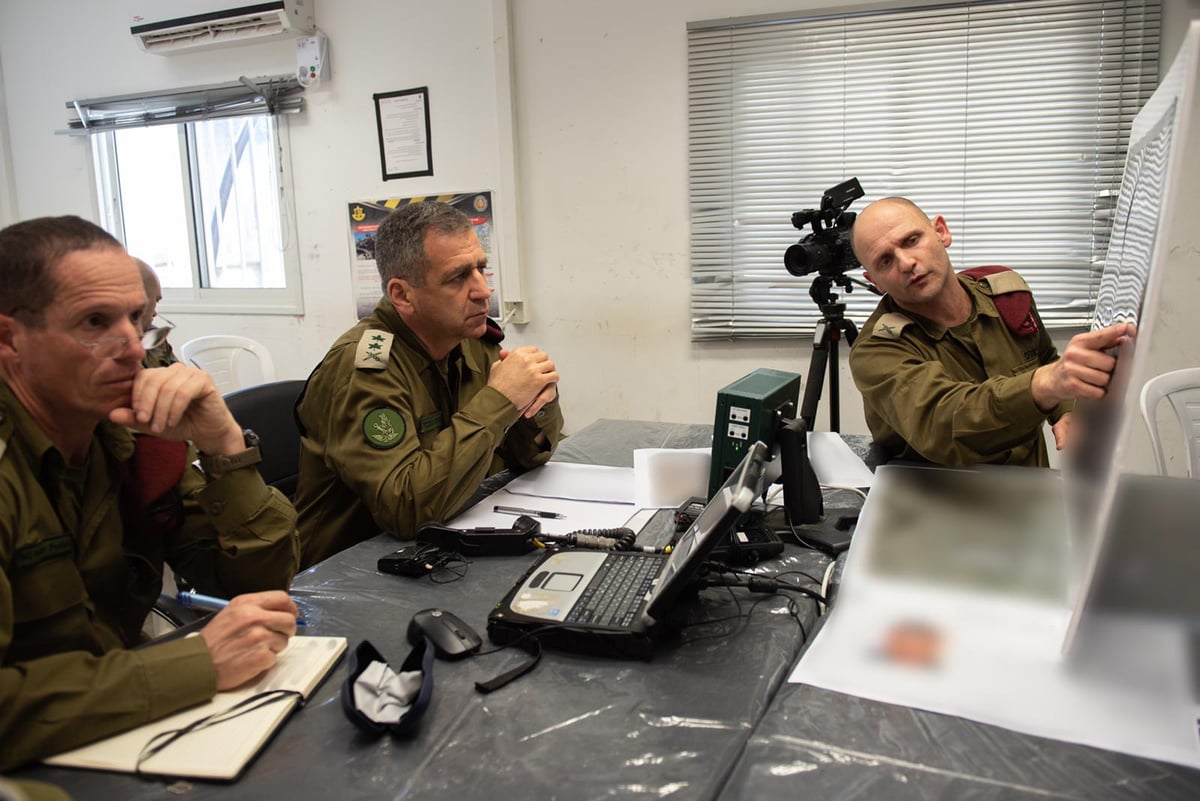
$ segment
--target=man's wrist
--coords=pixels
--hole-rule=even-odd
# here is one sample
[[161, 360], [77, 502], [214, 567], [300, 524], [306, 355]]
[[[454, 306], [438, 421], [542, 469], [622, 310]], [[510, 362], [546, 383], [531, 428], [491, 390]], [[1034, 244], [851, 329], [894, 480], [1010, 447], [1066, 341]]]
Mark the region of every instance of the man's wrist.
[[1030, 393], [1034, 404], [1040, 412], [1046, 415], [1052, 414], [1059, 404], [1060, 400], [1053, 397], [1048, 388], [1052, 380], [1050, 373], [1054, 368], [1054, 363], [1038, 367], [1032, 374], [1030, 388]]
[[259, 447], [259, 437], [251, 429], [243, 429], [239, 438], [238, 447], [231, 452], [209, 453], [201, 451], [199, 455], [199, 463], [201, 468], [209, 478], [216, 479], [232, 471], [261, 463], [262, 459]]

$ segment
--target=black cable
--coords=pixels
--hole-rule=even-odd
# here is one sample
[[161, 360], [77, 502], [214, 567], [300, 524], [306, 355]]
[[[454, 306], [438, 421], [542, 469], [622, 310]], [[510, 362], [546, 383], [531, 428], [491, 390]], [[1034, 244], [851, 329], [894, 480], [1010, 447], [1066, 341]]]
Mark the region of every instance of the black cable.
[[245, 699], [230, 707], [194, 721], [182, 728], [161, 732], [149, 741], [139, 755], [135, 764], [135, 773], [142, 774], [142, 764], [185, 736], [221, 723], [233, 720], [262, 708], [294, 696], [304, 700], [302, 693], [292, 690], [276, 689], [262, 692]]
[[455, 552], [444, 552], [439, 554], [430, 561], [431, 567], [429, 574], [430, 582], [436, 584], [446, 584], [461, 580], [466, 576], [470, 563], [463, 555]]

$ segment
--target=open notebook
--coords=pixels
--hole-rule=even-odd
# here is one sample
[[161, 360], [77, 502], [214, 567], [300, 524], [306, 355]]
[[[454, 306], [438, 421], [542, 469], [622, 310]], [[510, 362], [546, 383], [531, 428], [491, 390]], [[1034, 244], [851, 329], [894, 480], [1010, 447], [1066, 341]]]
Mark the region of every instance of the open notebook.
[[[294, 709], [308, 698], [334, 666], [347, 648], [347, 640], [341, 637], [298, 636], [292, 638], [273, 668], [257, 681], [233, 690], [218, 693], [211, 701], [137, 728], [46, 759], [44, 763], [52, 765], [176, 777], [223, 780], [235, 780]], [[247, 712], [222, 716], [228, 718], [183, 735], [148, 757], [149, 747], [169, 739], [169, 733], [183, 729], [198, 721], [225, 713], [244, 702]], [[249, 700], [264, 693], [272, 693], [256, 702]], [[273, 692], [281, 690], [298, 692], [299, 696]]]

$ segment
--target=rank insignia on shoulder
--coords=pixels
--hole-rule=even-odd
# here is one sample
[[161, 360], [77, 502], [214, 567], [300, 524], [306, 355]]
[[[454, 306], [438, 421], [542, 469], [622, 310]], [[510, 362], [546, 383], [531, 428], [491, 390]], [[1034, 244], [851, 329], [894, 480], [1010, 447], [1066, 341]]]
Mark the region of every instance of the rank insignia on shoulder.
[[396, 410], [389, 408], [381, 408], [370, 411], [363, 419], [362, 430], [367, 443], [376, 449], [390, 449], [401, 441], [406, 431], [406, 425], [403, 417]]
[[355, 368], [360, 369], [381, 370], [386, 369], [394, 334], [385, 331], [375, 330], [366, 330], [359, 341], [356, 351]]
[[871, 335], [887, 339], [899, 339], [903, 329], [913, 322], [908, 316], [892, 312], [883, 314], [876, 322]]

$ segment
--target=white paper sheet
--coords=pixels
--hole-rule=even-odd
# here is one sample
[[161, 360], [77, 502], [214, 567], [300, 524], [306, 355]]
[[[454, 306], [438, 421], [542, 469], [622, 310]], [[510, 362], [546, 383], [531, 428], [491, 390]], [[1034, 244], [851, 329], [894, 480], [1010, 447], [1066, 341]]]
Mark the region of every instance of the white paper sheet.
[[820, 484], [826, 486], [854, 487], [868, 489], [873, 485], [874, 475], [862, 460], [836, 432], [808, 432], [807, 442], [809, 458]]
[[[895, 564], [880, 562], [881, 551], [901, 558], [903, 569], [965, 564], [955, 558], [954, 538], [943, 538], [937, 548], [895, 548], [897, 541], [907, 542], [911, 532], [900, 521], [906, 499], [910, 516], [928, 511], [928, 503], [912, 500], [912, 487], [893, 484], [884, 467], [863, 508], [831, 615], [792, 673], [788, 681], [965, 718], [1031, 734], [1200, 767], [1200, 747], [1196, 735], [1200, 707], [1189, 691], [1186, 631], [1161, 622], [1093, 619], [1065, 658], [1061, 649], [1071, 612], [1070, 604], [1022, 593], [1020, 583], [999, 589], [989, 585], [969, 587], [944, 570], [933, 579], [898, 574]], [[979, 576], [997, 576], [1021, 561], [1030, 543], [1019, 544], [1028, 531], [1010, 531], [1014, 546], [1009, 554], [978, 547], [966, 554], [967, 567], [980, 569]], [[912, 523], [930, 531], [945, 523], [945, 532], [932, 531], [933, 541], [959, 531], [964, 541], [977, 538], [944, 510], [933, 510], [933, 515]], [[983, 511], [997, 526], [1028, 526], [1028, 522]], [[1001, 570], [996, 572], [988, 557], [998, 558]]]
[[563, 518], [548, 518], [536, 517], [543, 531], [550, 534], [563, 534], [586, 529], [599, 529], [623, 527], [638, 512], [634, 505], [538, 497], [526, 494], [517, 495], [502, 488], [452, 520], [449, 524], [457, 528], [466, 528], [488, 526], [499, 528], [510, 528], [517, 515], [493, 512], [496, 505], [521, 508], [562, 514]]
[[633, 505], [635, 501], [633, 468], [626, 468], [558, 462], [551, 462], [522, 474], [506, 485], [505, 489], [512, 494], [546, 498], [553, 498]]

